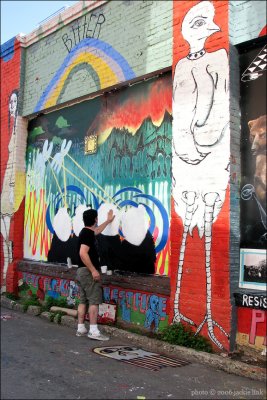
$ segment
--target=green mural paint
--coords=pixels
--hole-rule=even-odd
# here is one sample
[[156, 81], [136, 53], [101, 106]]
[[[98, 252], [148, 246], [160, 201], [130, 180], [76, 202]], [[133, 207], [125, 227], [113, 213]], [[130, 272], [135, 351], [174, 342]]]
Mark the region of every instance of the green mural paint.
[[[69, 232], [69, 238], [65, 243], [57, 242], [53, 225], [53, 220], [60, 207], [67, 207], [70, 218], [74, 217], [77, 206], [90, 204], [97, 209], [102, 202], [116, 201], [122, 208], [144, 204], [151, 222], [151, 233], [154, 237], [157, 253], [162, 252], [161, 263], [156, 265], [156, 272], [163, 275], [168, 273], [168, 247], [167, 249], [170, 208], [170, 194], [167, 189], [171, 186], [171, 136], [172, 132], [171, 115], [171, 75], [168, 74], [159, 79], [153, 79], [115, 93], [80, 103], [73, 106], [44, 115], [41, 114], [30, 122], [27, 152], [27, 185], [25, 220], [25, 257], [33, 259], [41, 259], [58, 262], [65, 262], [67, 257], [75, 258], [76, 236]], [[97, 136], [98, 141], [96, 154], [85, 155], [85, 138], [93, 134]], [[43, 210], [42, 220], [38, 215], [37, 209]], [[49, 250], [53, 249], [53, 258], [49, 260]], [[54, 253], [55, 246], [59, 249]], [[161, 98], [157, 98], [160, 92]]]

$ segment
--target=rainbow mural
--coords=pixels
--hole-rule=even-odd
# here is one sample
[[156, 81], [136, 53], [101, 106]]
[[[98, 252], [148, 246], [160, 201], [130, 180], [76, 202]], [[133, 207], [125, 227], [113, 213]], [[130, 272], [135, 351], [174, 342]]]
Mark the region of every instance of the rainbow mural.
[[74, 47], [65, 59], [60, 67], [55, 74], [40, 98], [34, 110], [34, 112], [40, 111], [42, 109], [51, 107], [59, 103], [61, 95], [64, 91], [67, 83], [73, 73], [80, 69], [86, 68], [92, 76], [97, 87], [97, 90], [114, 85], [120, 82], [130, 80], [134, 78], [135, 74], [125, 59], [109, 44], [98, 39], [90, 38], [86, 38]]

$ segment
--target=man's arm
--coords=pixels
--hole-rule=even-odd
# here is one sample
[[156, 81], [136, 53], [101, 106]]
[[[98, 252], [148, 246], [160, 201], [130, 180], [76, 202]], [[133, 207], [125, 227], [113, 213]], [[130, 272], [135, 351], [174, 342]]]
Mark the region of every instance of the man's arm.
[[82, 261], [87, 268], [92, 274], [93, 279], [96, 280], [100, 280], [100, 275], [92, 263], [88, 253], [90, 248], [90, 247], [84, 244], [81, 244], [80, 251], [79, 253]]

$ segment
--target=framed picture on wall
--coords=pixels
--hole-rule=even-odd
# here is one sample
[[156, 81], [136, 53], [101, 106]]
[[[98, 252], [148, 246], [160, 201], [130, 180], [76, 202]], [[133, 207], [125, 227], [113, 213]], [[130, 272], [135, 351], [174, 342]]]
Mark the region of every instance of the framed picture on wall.
[[240, 249], [240, 266], [239, 287], [242, 288], [262, 290], [266, 291], [266, 250], [254, 249]]
[[239, 52], [240, 76], [240, 99], [241, 121], [241, 140], [240, 144], [241, 166], [240, 232], [240, 247], [250, 249], [266, 249], [267, 240], [266, 219], [266, 124], [267, 117], [266, 90], [267, 50], [267, 40], [265, 36], [241, 44], [238, 48]]

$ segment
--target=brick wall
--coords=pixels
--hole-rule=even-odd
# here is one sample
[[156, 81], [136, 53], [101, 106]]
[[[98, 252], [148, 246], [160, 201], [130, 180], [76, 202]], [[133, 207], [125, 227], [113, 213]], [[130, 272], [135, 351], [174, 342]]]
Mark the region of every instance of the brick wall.
[[236, 45], [248, 41], [257, 37], [261, 35], [261, 33], [266, 33], [266, 2], [261, 0], [257, 1], [238, 1], [234, 0], [229, 2], [230, 4], [230, 16], [229, 33], [231, 44]]
[[127, 80], [133, 79], [170, 66], [172, 57], [172, 1], [116, 1], [106, 3], [96, 8], [84, 11], [77, 19], [68, 24], [61, 22], [57, 30], [48, 36], [40, 35], [39, 40], [26, 48], [25, 99], [23, 107], [23, 115], [28, 115], [34, 112], [113, 86]]
[[[210, 337], [216, 349], [229, 348], [229, 335], [231, 323], [230, 285], [229, 268], [230, 259], [229, 254], [230, 231], [229, 176], [230, 139], [229, 124], [230, 120], [229, 107], [228, 1], [206, 2], [191, 1], [182, 3], [178, 2], [174, 5], [173, 95], [173, 147], [172, 151], [173, 201], [171, 228], [171, 302], [173, 309], [170, 316], [173, 322], [182, 322], [191, 327], [197, 332]], [[199, 37], [208, 38], [198, 49]], [[209, 87], [216, 71], [218, 81]], [[205, 137], [205, 124], [209, 128]], [[213, 28], [217, 33], [209, 35]], [[199, 134], [207, 139], [200, 139]], [[207, 115], [206, 108], [210, 109]], [[216, 135], [212, 140], [211, 135]], [[205, 144], [209, 149], [208, 153]]]
[[[12, 40], [4, 46], [1, 58], [1, 66], [4, 77], [1, 94], [1, 200], [7, 195], [3, 177], [11, 177], [8, 163], [10, 152], [8, 148], [11, 136], [8, 114], [9, 96], [14, 88], [19, 90], [19, 114], [16, 120], [16, 140], [14, 145], [15, 185], [15, 201], [8, 213], [10, 225], [6, 244], [12, 244], [12, 261], [8, 270], [7, 288], [10, 292], [15, 286], [16, 275], [14, 267], [16, 260], [23, 257], [22, 249], [25, 178], [24, 156], [25, 152], [27, 122], [23, 117], [90, 95], [114, 88], [126, 81], [138, 79], [173, 65], [173, 73], [180, 60], [185, 60], [190, 48], [181, 31], [185, 15], [200, 1], [128, 1], [103, 1], [80, 2], [21, 40], [26, 51], [21, 50], [19, 41]], [[173, 199], [171, 221], [172, 253], [171, 260], [171, 303], [170, 319], [183, 320], [181, 313], [195, 324], [201, 334], [212, 336], [215, 347], [233, 348], [237, 323], [232, 294], [237, 289], [239, 269], [239, 193], [240, 171], [240, 124], [238, 56], [235, 45], [253, 39], [266, 32], [266, 10], [264, 1], [213, 1], [214, 11], [214, 22], [221, 30], [209, 37], [204, 44], [207, 52], [214, 56], [214, 73], [218, 73], [219, 79], [226, 71], [226, 78], [230, 80], [230, 94], [219, 96], [210, 109], [216, 123], [224, 118], [229, 122], [231, 134], [224, 143], [224, 148], [207, 170], [200, 161], [197, 168], [191, 167], [188, 174], [176, 175], [177, 158], [174, 151], [174, 176], [178, 178], [176, 185], [198, 195], [190, 206], [194, 212], [202, 207], [202, 216], [194, 220], [192, 236], [184, 230], [187, 223], [185, 197], [178, 198], [182, 208], [177, 207], [177, 197]], [[216, 189], [216, 176], [207, 180], [205, 172], [213, 170], [220, 175], [221, 171], [227, 171], [229, 184]], [[198, 78], [196, 84], [204, 104], [208, 105], [209, 88]], [[207, 205], [204, 195], [220, 191], [215, 203]], [[182, 93], [183, 107], [190, 103], [190, 91]], [[181, 309], [177, 310], [177, 279], [181, 279], [179, 290]], [[231, 163], [223, 169], [217, 166], [229, 157]], [[208, 208], [214, 222], [210, 227], [208, 221]], [[220, 61], [225, 61], [228, 56], [228, 64], [224, 70]], [[194, 188], [186, 183], [195, 180], [198, 184]], [[1, 252], [4, 247], [3, 235], [1, 235]], [[207, 91], [201, 92], [201, 83]], [[182, 245], [185, 249], [184, 258], [181, 250]], [[206, 251], [210, 244], [211, 254]], [[225, 110], [221, 115], [217, 110]], [[187, 239], [183, 245], [183, 236]], [[179, 274], [179, 264], [182, 269]]]

